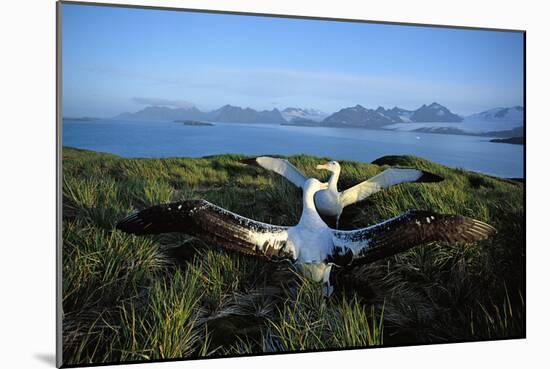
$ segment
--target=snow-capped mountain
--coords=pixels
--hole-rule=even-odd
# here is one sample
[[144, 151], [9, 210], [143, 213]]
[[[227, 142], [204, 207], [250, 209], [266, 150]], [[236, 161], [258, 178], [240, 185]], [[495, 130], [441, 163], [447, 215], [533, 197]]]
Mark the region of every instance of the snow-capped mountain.
[[434, 102], [429, 105], [422, 105], [418, 110], [414, 111], [410, 118], [412, 122], [460, 122], [464, 119], [458, 115], [453, 113], [448, 109], [440, 104]]
[[382, 116], [387, 118], [391, 120], [391, 121], [395, 123], [408, 122], [412, 122], [411, 117], [414, 112], [397, 107], [390, 109], [386, 109], [380, 106], [374, 111]]
[[309, 109], [290, 107], [288, 107], [281, 111], [281, 113], [284, 119], [289, 122], [296, 119], [300, 120], [304, 120], [321, 121], [330, 114], [328, 114], [316, 109]]
[[521, 106], [516, 106], [512, 107], [503, 108], [501, 107], [488, 110], [478, 113], [470, 115], [466, 117], [466, 121], [473, 121], [494, 122], [515, 121], [523, 123], [524, 119], [524, 108]]
[[412, 121], [411, 117], [414, 112], [415, 111], [411, 111], [403, 109], [398, 107], [395, 107], [391, 109], [391, 113], [395, 115], [404, 122], [412, 122]]
[[433, 123], [426, 122], [400, 123], [390, 125], [384, 128], [401, 131], [412, 131], [436, 133], [461, 134], [484, 134], [497, 136], [506, 135], [514, 135], [519, 136], [523, 135], [524, 115], [524, 108], [520, 106], [505, 108], [494, 108], [478, 113], [466, 116], [462, 122], [450, 126], [446, 123], [437, 122]]
[[417, 122], [430, 123], [454, 123], [462, 122], [462, 117], [453, 113], [445, 107], [435, 102], [429, 105], [423, 105], [416, 110], [412, 111], [396, 107], [389, 109], [380, 106], [376, 109], [369, 109], [359, 105], [352, 107], [342, 109], [324, 119], [321, 123], [332, 126], [347, 126], [371, 128], [376, 128], [388, 125], [397, 124], [412, 124]]
[[322, 122], [325, 125], [340, 127], [353, 127], [374, 128], [378, 128], [393, 123], [392, 119], [384, 114], [384, 108], [380, 107], [376, 110], [366, 108], [358, 104], [355, 106], [342, 109], [324, 119]]

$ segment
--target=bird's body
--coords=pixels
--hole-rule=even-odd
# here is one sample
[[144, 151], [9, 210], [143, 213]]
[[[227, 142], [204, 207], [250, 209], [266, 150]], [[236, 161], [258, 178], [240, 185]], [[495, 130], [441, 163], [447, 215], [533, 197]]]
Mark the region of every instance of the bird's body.
[[330, 271], [333, 263], [326, 263], [327, 256], [333, 253], [334, 244], [333, 241], [332, 231], [321, 218], [315, 209], [313, 196], [306, 197], [306, 193], [304, 191], [304, 205], [301, 217], [299, 223], [295, 226], [289, 228], [287, 241], [297, 252], [297, 257], [295, 262], [299, 267], [303, 275], [316, 282], [322, 282], [326, 289], [325, 293], [329, 296], [332, 291], [329, 281]]
[[331, 251], [333, 246], [332, 233], [330, 229], [321, 219], [318, 215], [308, 211], [303, 213], [299, 223], [295, 226], [289, 228], [287, 241], [296, 251], [296, 261], [300, 263], [313, 262], [322, 262]]
[[[331, 161], [325, 164], [318, 165], [316, 169], [322, 169], [330, 171], [331, 175], [328, 182], [328, 188], [320, 191], [315, 194], [315, 204], [319, 214], [336, 218], [336, 227], [338, 227], [338, 221], [345, 207], [363, 200], [369, 196], [383, 189], [403, 183], [412, 182], [440, 182], [442, 178], [431, 173], [420, 170], [407, 168], [394, 168], [388, 169], [367, 180], [356, 185], [341, 192], [338, 191], [338, 182], [341, 169], [339, 163], [335, 161]], [[265, 156], [243, 160], [244, 163], [256, 165], [272, 171], [284, 177], [298, 187], [303, 188], [304, 185], [308, 178], [287, 160]]]
[[340, 195], [337, 187], [338, 177], [339, 173], [333, 173], [330, 178], [328, 182], [328, 188], [317, 192], [314, 197], [316, 207], [319, 213], [326, 216], [335, 217], [338, 219], [343, 211], [344, 206], [340, 200]]

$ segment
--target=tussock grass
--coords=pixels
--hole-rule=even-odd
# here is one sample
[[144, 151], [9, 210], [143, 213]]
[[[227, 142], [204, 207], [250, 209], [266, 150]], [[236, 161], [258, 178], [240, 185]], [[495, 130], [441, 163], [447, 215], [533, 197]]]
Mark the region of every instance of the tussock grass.
[[194, 273], [190, 273], [176, 269], [170, 276], [170, 280], [164, 279], [157, 279], [152, 284], [142, 307], [132, 303], [123, 304], [120, 310], [121, 321], [116, 330], [121, 360], [128, 361], [143, 359], [162, 359], [178, 357], [185, 357], [193, 354], [201, 356], [208, 352], [208, 338], [205, 328], [200, 322], [201, 312], [199, 302], [203, 293], [198, 276]]
[[[319, 286], [302, 278], [286, 263], [270, 264], [251, 258], [226, 252], [181, 234], [136, 237], [113, 230], [117, 221], [131, 212], [158, 203], [196, 198], [203, 198], [243, 215], [274, 224], [291, 225], [298, 221], [301, 210], [300, 191], [275, 174], [238, 163], [240, 155], [225, 155], [202, 158], [126, 159], [107, 154], [63, 148], [63, 321], [64, 363], [77, 364], [169, 358], [185, 358], [234, 354], [473, 340], [525, 336], [524, 273], [524, 226], [523, 184], [450, 168], [411, 156], [384, 157], [376, 165], [344, 161], [339, 187], [345, 189], [376, 174], [390, 166], [415, 167], [443, 176], [445, 181], [434, 184], [404, 184], [376, 194], [361, 203], [346, 208], [340, 221], [341, 228], [350, 229], [370, 225], [414, 208], [466, 215], [491, 223], [499, 232], [494, 238], [474, 244], [436, 244], [426, 245], [378, 262], [349, 270], [337, 269], [336, 293], [329, 300], [323, 297]], [[327, 179], [327, 172], [314, 170], [316, 165], [329, 159], [299, 155], [288, 159], [307, 175]]]

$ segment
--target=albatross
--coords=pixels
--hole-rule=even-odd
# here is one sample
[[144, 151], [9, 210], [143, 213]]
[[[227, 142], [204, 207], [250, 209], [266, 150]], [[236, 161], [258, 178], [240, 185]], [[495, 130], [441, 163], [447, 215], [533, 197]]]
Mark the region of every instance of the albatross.
[[[328, 181], [328, 188], [320, 191], [315, 194], [315, 203], [319, 214], [336, 218], [336, 228], [338, 228], [339, 219], [345, 207], [363, 200], [369, 196], [383, 189], [403, 183], [410, 182], [422, 183], [431, 182], [441, 182], [443, 178], [434, 174], [424, 171], [416, 169], [404, 168], [391, 168], [384, 171], [367, 180], [345, 190], [341, 192], [338, 191], [337, 185], [341, 170], [340, 164], [336, 161], [330, 161], [324, 164], [317, 165], [317, 169], [327, 170], [332, 173]], [[259, 166], [265, 169], [270, 170], [282, 176], [298, 187], [302, 189], [308, 178], [286, 159], [275, 158], [267, 156], [262, 156], [250, 159], [245, 159], [241, 161], [246, 164]]]
[[245, 254], [257, 256], [272, 261], [289, 261], [306, 277], [316, 282], [322, 282], [324, 295], [329, 296], [334, 288], [330, 283], [330, 274], [332, 266], [349, 266], [371, 262], [409, 249], [415, 246], [436, 241], [451, 242], [471, 242], [487, 238], [497, 232], [493, 227], [481, 221], [458, 215], [447, 215], [424, 211], [413, 210], [396, 217], [368, 227], [349, 231], [335, 230], [326, 225], [317, 212], [314, 202], [314, 194], [329, 186], [313, 178], [305, 181], [303, 188], [303, 208], [299, 223], [293, 226], [279, 226], [252, 220], [217, 206], [205, 200], [193, 200], [157, 205], [132, 214], [118, 222], [116, 227], [123, 232], [139, 235], [179, 232], [194, 236], [212, 245]]

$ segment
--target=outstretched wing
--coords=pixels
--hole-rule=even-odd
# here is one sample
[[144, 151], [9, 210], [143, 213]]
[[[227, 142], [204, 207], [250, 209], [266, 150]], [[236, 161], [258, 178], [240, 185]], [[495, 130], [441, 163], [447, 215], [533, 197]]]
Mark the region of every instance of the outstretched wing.
[[365, 181], [354, 186], [340, 193], [340, 200], [344, 207], [363, 200], [367, 197], [383, 189], [399, 184], [407, 182], [438, 182], [443, 180], [443, 178], [431, 173], [416, 169], [396, 168], [390, 168]]
[[343, 231], [333, 230], [333, 235], [335, 258], [345, 255], [351, 256], [354, 263], [366, 263], [397, 254], [419, 245], [437, 241], [450, 243], [459, 242], [472, 242], [488, 238], [496, 233], [496, 229], [481, 221], [458, 215], [447, 215], [424, 211], [413, 210], [379, 224], [365, 228], [351, 231]]
[[267, 156], [261, 156], [256, 158], [246, 159], [242, 160], [243, 163], [248, 164], [257, 165], [265, 169], [270, 170], [284, 177], [296, 186], [302, 188], [303, 184], [307, 179], [299, 170], [286, 159], [275, 158]]
[[158, 205], [148, 208], [129, 216], [118, 222], [117, 227], [121, 231], [138, 235], [167, 233], [168, 232], [179, 232], [191, 235], [201, 239], [211, 244], [242, 253], [274, 259], [294, 259], [295, 253], [293, 247], [287, 244], [287, 227], [277, 226], [255, 221], [226, 210], [203, 200], [189, 200], [181, 202]]

